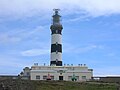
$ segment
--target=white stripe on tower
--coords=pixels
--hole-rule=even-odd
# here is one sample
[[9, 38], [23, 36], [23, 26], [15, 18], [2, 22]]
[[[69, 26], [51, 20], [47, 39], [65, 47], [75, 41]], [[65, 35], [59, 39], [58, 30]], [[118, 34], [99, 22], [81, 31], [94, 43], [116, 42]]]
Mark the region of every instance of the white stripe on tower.
[[56, 42], [60, 44], [62, 44], [62, 35], [60, 34], [52, 34], [51, 40], [51, 44], [56, 44]]
[[52, 55], [51, 60], [54, 60], [59, 59], [60, 62], [62, 59], [62, 53], [58, 52], [58, 54], [55, 53], [57, 52], [53, 52], [52, 54], [51, 52], [51, 57]]
[[61, 24], [60, 23], [60, 17], [61, 17], [58, 13], [59, 9], [54, 9], [55, 13], [53, 16], [53, 23], [50, 28], [52, 33], [51, 36], [51, 58], [50, 65], [62, 66], [62, 34], [61, 33], [63, 28]]

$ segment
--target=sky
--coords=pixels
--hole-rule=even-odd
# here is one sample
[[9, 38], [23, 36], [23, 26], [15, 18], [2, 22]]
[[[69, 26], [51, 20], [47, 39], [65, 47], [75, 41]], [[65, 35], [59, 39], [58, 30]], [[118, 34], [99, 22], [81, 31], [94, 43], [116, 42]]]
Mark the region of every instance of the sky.
[[91, 69], [93, 69], [94, 76], [101, 76], [120, 75], [120, 18], [120, 0], [0, 0], [0, 75], [18, 75], [22, 70], [25, 66], [31, 67], [35, 63], [39, 63], [39, 65], [43, 65], [45, 62], [48, 66], [50, 62], [50, 53], [51, 39], [51, 35], [50, 26], [52, 22], [53, 9], [60, 9], [61, 20], [62, 26], [63, 24], [62, 38], [63, 52], [62, 56], [63, 64], [71, 64], [76, 65], [81, 64], [85, 64]]

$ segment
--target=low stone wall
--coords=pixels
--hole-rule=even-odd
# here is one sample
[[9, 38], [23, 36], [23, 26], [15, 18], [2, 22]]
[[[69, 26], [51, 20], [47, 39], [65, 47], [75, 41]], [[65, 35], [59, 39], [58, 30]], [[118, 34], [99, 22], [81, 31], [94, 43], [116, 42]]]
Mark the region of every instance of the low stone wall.
[[102, 82], [115, 83], [119, 83], [120, 85], [120, 77], [100, 77], [100, 80], [98, 80]]

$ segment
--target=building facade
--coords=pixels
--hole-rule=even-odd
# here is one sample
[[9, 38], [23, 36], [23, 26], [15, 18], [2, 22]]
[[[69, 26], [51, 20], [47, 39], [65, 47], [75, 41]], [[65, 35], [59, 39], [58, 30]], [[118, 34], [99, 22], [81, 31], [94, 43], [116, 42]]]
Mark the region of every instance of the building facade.
[[31, 80], [45, 80], [49, 79], [54, 80], [58, 80], [73, 81], [71, 80], [75, 78], [75, 81], [87, 81], [91, 80], [91, 79], [93, 75], [93, 71], [92, 69], [88, 69], [88, 67], [84, 65], [80, 65], [82, 66], [32, 66], [31, 69]]

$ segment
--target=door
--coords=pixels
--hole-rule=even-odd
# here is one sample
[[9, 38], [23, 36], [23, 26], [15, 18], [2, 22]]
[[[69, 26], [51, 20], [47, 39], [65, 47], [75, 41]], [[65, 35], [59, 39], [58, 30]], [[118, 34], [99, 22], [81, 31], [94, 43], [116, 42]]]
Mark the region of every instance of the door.
[[63, 76], [59, 76], [59, 80], [63, 80]]

